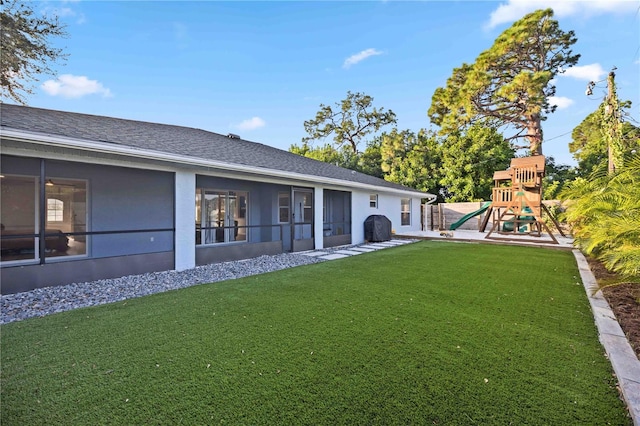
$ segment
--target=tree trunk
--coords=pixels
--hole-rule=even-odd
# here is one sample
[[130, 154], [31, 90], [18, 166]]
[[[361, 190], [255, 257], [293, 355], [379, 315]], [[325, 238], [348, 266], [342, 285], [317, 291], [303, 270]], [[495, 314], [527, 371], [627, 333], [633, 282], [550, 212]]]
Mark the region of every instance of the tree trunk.
[[528, 117], [527, 134], [526, 138], [529, 143], [530, 147], [530, 155], [542, 155], [542, 146], [543, 134], [541, 124], [541, 119], [539, 114], [534, 114]]

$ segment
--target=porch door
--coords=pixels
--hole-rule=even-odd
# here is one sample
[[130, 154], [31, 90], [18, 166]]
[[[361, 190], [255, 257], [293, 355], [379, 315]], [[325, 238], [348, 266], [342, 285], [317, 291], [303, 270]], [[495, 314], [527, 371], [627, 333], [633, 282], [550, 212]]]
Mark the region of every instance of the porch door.
[[293, 212], [294, 240], [303, 240], [313, 238], [313, 191], [308, 189], [293, 189]]

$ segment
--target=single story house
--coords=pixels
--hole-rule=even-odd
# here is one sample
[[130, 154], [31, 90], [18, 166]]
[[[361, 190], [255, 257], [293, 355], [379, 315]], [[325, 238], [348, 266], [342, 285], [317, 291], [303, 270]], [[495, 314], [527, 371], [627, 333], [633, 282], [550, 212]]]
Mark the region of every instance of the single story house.
[[5, 104], [0, 104], [1, 259], [0, 264], [2, 294], [7, 294], [43, 287], [164, 270], [185, 270], [199, 265], [286, 252], [293, 252], [364, 242], [364, 220], [372, 214], [387, 216], [397, 232], [421, 230], [421, 199], [435, 199], [434, 195], [257, 143], [244, 140], [235, 134], [223, 135], [193, 128]]

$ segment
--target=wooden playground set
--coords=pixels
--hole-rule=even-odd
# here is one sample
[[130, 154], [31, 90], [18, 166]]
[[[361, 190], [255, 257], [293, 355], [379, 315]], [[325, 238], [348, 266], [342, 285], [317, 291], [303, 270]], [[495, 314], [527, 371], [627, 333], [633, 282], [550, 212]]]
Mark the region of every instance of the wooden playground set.
[[516, 238], [520, 241], [535, 242], [539, 240], [527, 239], [527, 236], [541, 237], [543, 233], [548, 234], [555, 245], [559, 243], [542, 217], [543, 211], [549, 217], [561, 235], [565, 235], [556, 219], [542, 202], [543, 179], [545, 172], [545, 156], [540, 155], [513, 159], [508, 170], [496, 171], [493, 176], [494, 186], [492, 193], [492, 201], [486, 203], [478, 210], [464, 216], [448, 228], [454, 230], [471, 218], [485, 213], [480, 226], [479, 231], [484, 233], [491, 220], [491, 227], [485, 238], [495, 240], [503, 240]]

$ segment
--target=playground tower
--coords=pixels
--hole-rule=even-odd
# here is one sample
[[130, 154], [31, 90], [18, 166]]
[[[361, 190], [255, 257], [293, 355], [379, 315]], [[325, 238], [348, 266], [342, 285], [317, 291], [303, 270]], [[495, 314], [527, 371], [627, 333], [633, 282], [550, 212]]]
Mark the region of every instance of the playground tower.
[[494, 172], [494, 186], [492, 196], [492, 203], [483, 220], [479, 232], [484, 232], [489, 220], [493, 220], [491, 229], [485, 238], [490, 239], [505, 239], [494, 235], [527, 235], [540, 237], [543, 230], [547, 232], [554, 243], [559, 243], [542, 218], [542, 214], [544, 210], [554, 222], [560, 233], [564, 236], [558, 224], [542, 202], [542, 187], [545, 170], [545, 157], [541, 155], [512, 159], [508, 170]]

